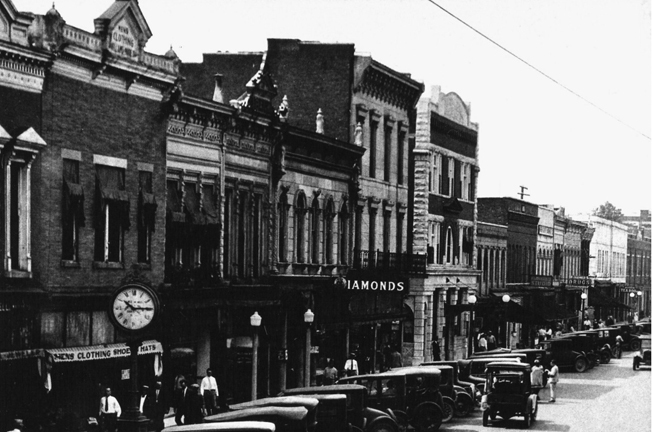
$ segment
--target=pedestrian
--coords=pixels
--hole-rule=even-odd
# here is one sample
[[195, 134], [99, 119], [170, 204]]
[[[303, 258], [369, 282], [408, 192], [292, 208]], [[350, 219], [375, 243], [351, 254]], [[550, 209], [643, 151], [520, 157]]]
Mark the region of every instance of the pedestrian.
[[150, 418], [151, 413], [150, 406], [149, 390], [149, 386], [145, 385], [142, 385], [139, 400], [139, 409], [140, 413], [144, 415], [145, 417]]
[[609, 315], [606, 321], [606, 326], [609, 327], [613, 326], [615, 321], [612, 315]]
[[200, 387], [198, 384], [194, 383], [187, 392], [186, 401], [186, 407], [184, 419], [184, 424], [197, 424], [203, 422], [203, 411], [204, 403], [202, 395], [200, 393]]
[[186, 399], [188, 391], [185, 379], [180, 379], [178, 382], [179, 387], [176, 391], [175, 396], [175, 421], [177, 425], [182, 425], [184, 424], [186, 409]]
[[395, 346], [394, 346], [391, 353], [391, 360], [390, 367], [393, 368], [403, 367], [402, 361], [402, 357], [397, 347]]
[[154, 389], [151, 396], [153, 404], [153, 415], [150, 424], [150, 430], [160, 432], [164, 427], [164, 420], [169, 408], [167, 397], [162, 390], [162, 384], [160, 380], [155, 382]]
[[212, 376], [212, 371], [209, 367], [206, 371], [206, 376], [202, 379], [200, 389], [200, 393], [203, 398], [207, 415], [217, 414], [218, 410], [218, 405], [219, 391], [216, 379]]
[[618, 334], [615, 339], [616, 342], [615, 347], [615, 356], [619, 359], [621, 358], [622, 354], [622, 346], [624, 342], [624, 340], [620, 334]]
[[338, 370], [335, 368], [333, 359], [329, 359], [326, 368], [324, 369], [323, 380], [323, 385], [330, 385], [334, 384], [337, 380], [338, 376]]
[[550, 370], [547, 370], [548, 380], [550, 388], [550, 398], [549, 402], [553, 404], [556, 400], [555, 396], [555, 392], [556, 386], [559, 381], [559, 369], [554, 358], [550, 362]]
[[512, 331], [510, 335], [510, 348], [512, 349], [516, 349], [520, 348], [519, 343], [519, 339], [516, 331]]
[[495, 336], [494, 336], [492, 331], [490, 330], [487, 334], [486, 340], [487, 344], [487, 350], [491, 351], [497, 348], [497, 344]]
[[99, 414], [101, 425], [101, 430], [104, 432], [115, 432], [117, 427], [117, 420], [121, 414], [121, 408], [119, 403], [115, 397], [111, 395], [111, 388], [107, 387], [105, 390], [105, 396], [101, 398], [99, 410]]
[[432, 341], [432, 355], [433, 361], [439, 361], [441, 360], [440, 347], [439, 342], [437, 337], [434, 337]]
[[481, 352], [487, 351], [487, 340], [484, 333], [481, 333], [479, 337], [478, 344], [478, 351]]
[[358, 363], [356, 359], [356, 354], [354, 353], [350, 353], [349, 357], [346, 361], [344, 367], [344, 371], [346, 375], [347, 376], [351, 376], [358, 375], [359, 373]]
[[534, 360], [534, 363], [531, 369], [531, 383], [533, 387], [539, 387], [539, 388], [543, 387], [543, 379], [544, 369], [541, 365], [539, 360]]

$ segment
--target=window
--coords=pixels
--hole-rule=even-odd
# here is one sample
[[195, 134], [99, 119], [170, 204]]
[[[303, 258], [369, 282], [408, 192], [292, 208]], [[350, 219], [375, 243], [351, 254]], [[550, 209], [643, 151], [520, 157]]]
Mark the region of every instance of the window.
[[384, 129], [384, 181], [390, 182], [391, 164], [391, 155], [392, 127], [387, 124]]
[[471, 265], [472, 254], [474, 246], [473, 241], [473, 229], [470, 227], [463, 228], [462, 251], [462, 264], [467, 265]]
[[370, 138], [369, 161], [369, 177], [375, 178], [376, 164], [377, 142], [378, 127], [379, 125], [378, 121], [371, 120], [370, 125]]
[[278, 245], [278, 262], [287, 262], [287, 249], [288, 227], [288, 211], [289, 209], [287, 193], [283, 192], [279, 199], [278, 210], [279, 214]]
[[397, 180], [398, 184], [404, 184], [404, 162], [405, 160], [404, 151], [406, 131], [405, 133], [400, 126], [399, 131], [397, 145], [397, 165], [398, 163]]
[[340, 264], [345, 265], [349, 262], [348, 256], [349, 234], [349, 220], [350, 220], [347, 202], [345, 200], [341, 207], [338, 218], [339, 238], [339, 260]]
[[469, 200], [469, 164], [465, 163], [461, 163], [462, 189], [462, 194], [461, 198], [465, 200]]
[[311, 208], [311, 237], [310, 241], [311, 251], [311, 263], [318, 264], [320, 260], [320, 215], [321, 211], [317, 197], [316, 196], [313, 200]]
[[376, 249], [376, 221], [377, 209], [372, 207], [369, 211], [369, 250], [370, 256], [374, 256], [373, 255]]
[[324, 215], [324, 259], [327, 264], [331, 264], [334, 262], [333, 255], [333, 225], [334, 211], [333, 200], [329, 199], [326, 205]]
[[440, 224], [436, 222], [431, 222], [429, 225], [429, 240], [427, 248], [428, 260], [428, 264], [441, 263], [439, 258], [441, 254], [440, 250], [441, 248], [439, 236], [440, 236]]
[[182, 209], [182, 204], [180, 182], [174, 179], [167, 179], [166, 188], [166, 244], [165, 248], [166, 254], [166, 273], [172, 271], [172, 269], [183, 267], [182, 245], [185, 238], [183, 226], [185, 222], [185, 215]]
[[62, 259], [68, 261], [79, 261], [79, 228], [85, 225], [84, 208], [84, 193], [80, 183], [79, 172], [79, 160], [63, 159], [63, 198], [62, 221]]
[[455, 160], [452, 158], [448, 158], [447, 185], [447, 191], [446, 196], [455, 196]]
[[95, 227], [95, 249], [94, 260], [99, 262], [123, 263], [124, 232], [130, 228], [129, 211], [129, 197], [125, 189], [125, 172], [123, 168], [101, 165], [96, 165], [96, 184], [97, 192], [96, 196]]
[[307, 211], [306, 200], [304, 193], [300, 193], [297, 199], [297, 202], [295, 208], [295, 236], [296, 244], [295, 248], [296, 262], [301, 263], [305, 263], [305, 219]]
[[396, 253], [401, 253], [404, 251], [403, 244], [403, 234], [404, 218], [404, 214], [398, 211], [397, 216], [396, 239]]
[[155, 228], [155, 221], [157, 204], [153, 194], [152, 176], [152, 172], [144, 171], [139, 171], [139, 196], [138, 219], [138, 263], [151, 264], [151, 244], [152, 234]]
[[454, 251], [453, 232], [452, 227], [448, 226], [446, 232], [446, 250], [445, 255], [446, 253], [445, 262], [446, 264], [450, 264], [454, 262]]
[[202, 196], [202, 210], [206, 224], [203, 228], [201, 239], [202, 247], [202, 254], [201, 261], [209, 272], [214, 276], [219, 276], [219, 266], [220, 258], [219, 253], [220, 233], [220, 221], [217, 209], [217, 186], [214, 182], [216, 179], [211, 179], [213, 183], [208, 183], [202, 180], [201, 198]]
[[383, 252], [390, 252], [391, 234], [391, 212], [384, 210], [383, 213]]

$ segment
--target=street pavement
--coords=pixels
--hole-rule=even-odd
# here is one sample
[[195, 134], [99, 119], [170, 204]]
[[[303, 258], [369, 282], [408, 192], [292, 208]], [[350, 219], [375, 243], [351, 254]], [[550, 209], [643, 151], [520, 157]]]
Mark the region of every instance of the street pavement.
[[[541, 391], [537, 420], [531, 424], [530, 430], [558, 432], [574, 431], [581, 432], [591, 432], [614, 431], [623, 432], [652, 430], [651, 405], [651, 375], [649, 366], [633, 372], [632, 365], [635, 352], [624, 352], [622, 359], [612, 359], [609, 364], [601, 365], [580, 374], [564, 370], [560, 371], [560, 383], [556, 386], [556, 403], [548, 403], [549, 397], [548, 389]], [[441, 431], [483, 431], [481, 410], [477, 409], [470, 417], [454, 419], [449, 423], [442, 426]], [[523, 417], [516, 417], [504, 422], [499, 418], [488, 427], [493, 431], [524, 429]]]
[[[564, 370], [560, 371], [560, 382], [556, 389], [556, 403], [548, 403], [549, 393], [548, 389], [541, 391], [537, 420], [532, 423], [530, 430], [557, 432], [593, 432], [612, 431], [623, 432], [652, 430], [651, 403], [651, 385], [652, 375], [648, 366], [634, 372], [631, 366], [635, 352], [624, 352], [622, 359], [612, 359], [609, 364], [601, 365], [580, 374]], [[467, 418], [456, 418], [441, 427], [440, 431], [450, 431], [467, 432], [484, 430], [482, 423], [482, 412], [478, 409]], [[523, 417], [516, 417], [506, 421], [499, 418], [487, 428], [493, 431], [524, 429]], [[166, 427], [174, 425], [174, 416], [165, 419]]]

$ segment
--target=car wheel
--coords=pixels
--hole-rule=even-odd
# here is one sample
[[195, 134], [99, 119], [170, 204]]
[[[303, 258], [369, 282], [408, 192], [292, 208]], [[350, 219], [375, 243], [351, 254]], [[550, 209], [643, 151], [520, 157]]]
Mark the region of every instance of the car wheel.
[[531, 417], [531, 421], [536, 421], [537, 416], [538, 412], [538, 405], [537, 398], [536, 396], [532, 398], [532, 402], [533, 406]]
[[526, 428], [529, 428], [531, 423], [531, 419], [530, 414], [527, 410], [524, 414], [524, 423]]
[[398, 426], [399, 432], [405, 432], [408, 428], [408, 415], [404, 412], [399, 410], [395, 410], [387, 409], [388, 413], [392, 419], [396, 422]]
[[464, 417], [468, 416], [471, 412], [473, 408], [473, 402], [471, 398], [466, 394], [458, 394], [457, 399], [455, 403], [455, 415], [459, 417]]
[[365, 430], [371, 432], [398, 432], [398, 428], [395, 422], [388, 418], [380, 419], [372, 423], [372, 425]]
[[489, 420], [489, 410], [485, 410], [483, 413], [483, 426], [486, 427], [488, 426]]
[[455, 413], [455, 402], [451, 399], [447, 397], [445, 397], [443, 401], [443, 405], [442, 408], [443, 414], [442, 423], [446, 423], [450, 421], [453, 417]]
[[602, 352], [601, 354], [600, 363], [602, 364], [606, 364], [610, 363], [611, 358], [611, 354], [608, 352]]
[[440, 407], [433, 403], [428, 403], [422, 405], [417, 408], [412, 420], [412, 424], [418, 432], [434, 432], [438, 430], [442, 424], [443, 414]]
[[630, 343], [630, 349], [633, 351], [639, 351], [641, 346], [641, 344], [640, 340], [632, 340]]
[[633, 361], [633, 370], [638, 370], [638, 369], [640, 365], [640, 361], [636, 356]]
[[588, 366], [587, 360], [584, 358], [579, 358], [577, 359], [576, 359], [574, 364], [574, 368], [576, 372], [581, 373], [585, 372], [587, 370]]

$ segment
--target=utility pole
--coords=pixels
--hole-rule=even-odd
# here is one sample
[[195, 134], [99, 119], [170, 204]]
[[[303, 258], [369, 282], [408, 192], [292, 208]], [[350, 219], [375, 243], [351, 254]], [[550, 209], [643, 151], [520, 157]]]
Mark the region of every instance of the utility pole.
[[528, 188], [524, 186], [518, 186], [521, 188], [521, 192], [518, 193], [519, 196], [520, 194], [520, 199], [523, 200], [524, 196], [529, 196], [529, 194], [525, 193], [525, 190], [528, 190]]

